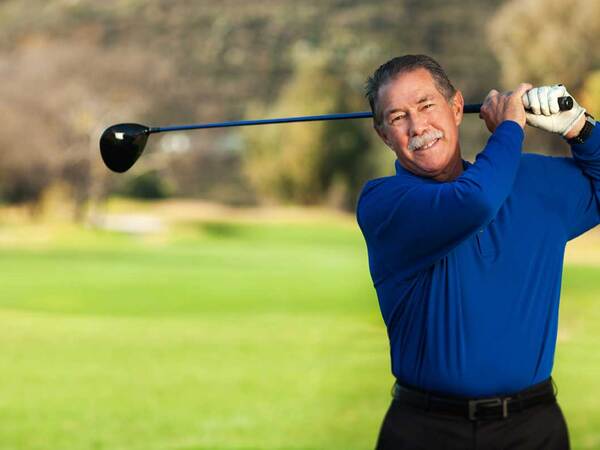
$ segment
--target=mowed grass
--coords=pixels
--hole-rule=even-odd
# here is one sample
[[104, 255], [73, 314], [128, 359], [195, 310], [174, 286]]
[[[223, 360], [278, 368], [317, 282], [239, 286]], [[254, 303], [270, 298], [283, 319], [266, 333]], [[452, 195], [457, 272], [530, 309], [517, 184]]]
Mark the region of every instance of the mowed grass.
[[[53, 227], [0, 225], [0, 449], [158, 449], [205, 450], [300, 449], [372, 449], [388, 401], [392, 378], [389, 372], [387, 339], [368, 272], [364, 241], [351, 219], [265, 222], [199, 220], [178, 222], [167, 232], [142, 237], [62, 225]], [[560, 338], [555, 371], [561, 401], [571, 428], [574, 448], [600, 449], [600, 268], [579, 263], [568, 267], [565, 274]]]

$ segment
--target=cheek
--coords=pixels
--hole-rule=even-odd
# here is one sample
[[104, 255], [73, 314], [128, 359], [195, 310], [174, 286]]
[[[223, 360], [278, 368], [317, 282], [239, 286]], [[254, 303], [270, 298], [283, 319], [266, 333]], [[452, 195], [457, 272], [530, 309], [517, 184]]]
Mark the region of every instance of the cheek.
[[408, 146], [409, 138], [408, 133], [401, 131], [403, 130], [393, 129], [388, 134], [390, 143], [392, 148], [395, 152], [404, 151], [401, 149], [406, 149]]

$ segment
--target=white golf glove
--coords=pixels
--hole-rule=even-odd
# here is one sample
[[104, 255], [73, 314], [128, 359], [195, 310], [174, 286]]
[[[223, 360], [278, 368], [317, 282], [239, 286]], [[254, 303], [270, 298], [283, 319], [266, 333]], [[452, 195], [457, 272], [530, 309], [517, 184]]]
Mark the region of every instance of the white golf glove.
[[585, 109], [582, 107], [573, 99], [573, 106], [571, 110], [565, 111], [560, 111], [557, 98], [565, 96], [570, 96], [565, 87], [559, 84], [559, 85], [537, 87], [530, 90], [525, 93], [522, 98], [523, 103], [526, 109], [531, 110], [526, 113], [527, 124], [534, 127], [557, 134], [566, 135], [579, 118], [585, 113]]

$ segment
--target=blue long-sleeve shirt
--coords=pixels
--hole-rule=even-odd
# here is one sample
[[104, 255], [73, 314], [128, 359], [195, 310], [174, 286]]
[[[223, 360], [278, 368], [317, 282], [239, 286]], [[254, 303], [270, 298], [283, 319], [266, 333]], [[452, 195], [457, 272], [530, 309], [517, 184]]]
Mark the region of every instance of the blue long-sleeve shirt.
[[464, 173], [451, 182], [439, 182], [412, 174], [396, 163], [397, 175], [368, 181], [358, 201], [357, 218], [367, 244], [370, 270], [389, 338], [393, 374], [401, 383], [431, 391], [467, 397], [482, 397], [516, 392], [548, 378], [552, 369], [557, 331], [559, 300], [565, 244], [600, 222], [600, 127], [596, 126], [586, 143], [572, 146], [572, 159], [521, 153], [524, 132], [516, 122], [506, 121], [499, 125], [473, 164], [464, 163]]

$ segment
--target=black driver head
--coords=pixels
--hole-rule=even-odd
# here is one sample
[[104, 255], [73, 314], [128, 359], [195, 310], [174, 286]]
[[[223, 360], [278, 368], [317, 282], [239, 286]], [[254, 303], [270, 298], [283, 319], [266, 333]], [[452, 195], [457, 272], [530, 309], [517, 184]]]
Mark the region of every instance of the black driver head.
[[106, 166], [111, 170], [115, 172], [121, 173], [126, 171], [133, 166], [142, 153], [146, 144], [150, 130], [147, 126], [131, 123], [123, 123], [114, 125], [106, 129], [103, 133], [100, 139], [100, 149], [102, 158]]

